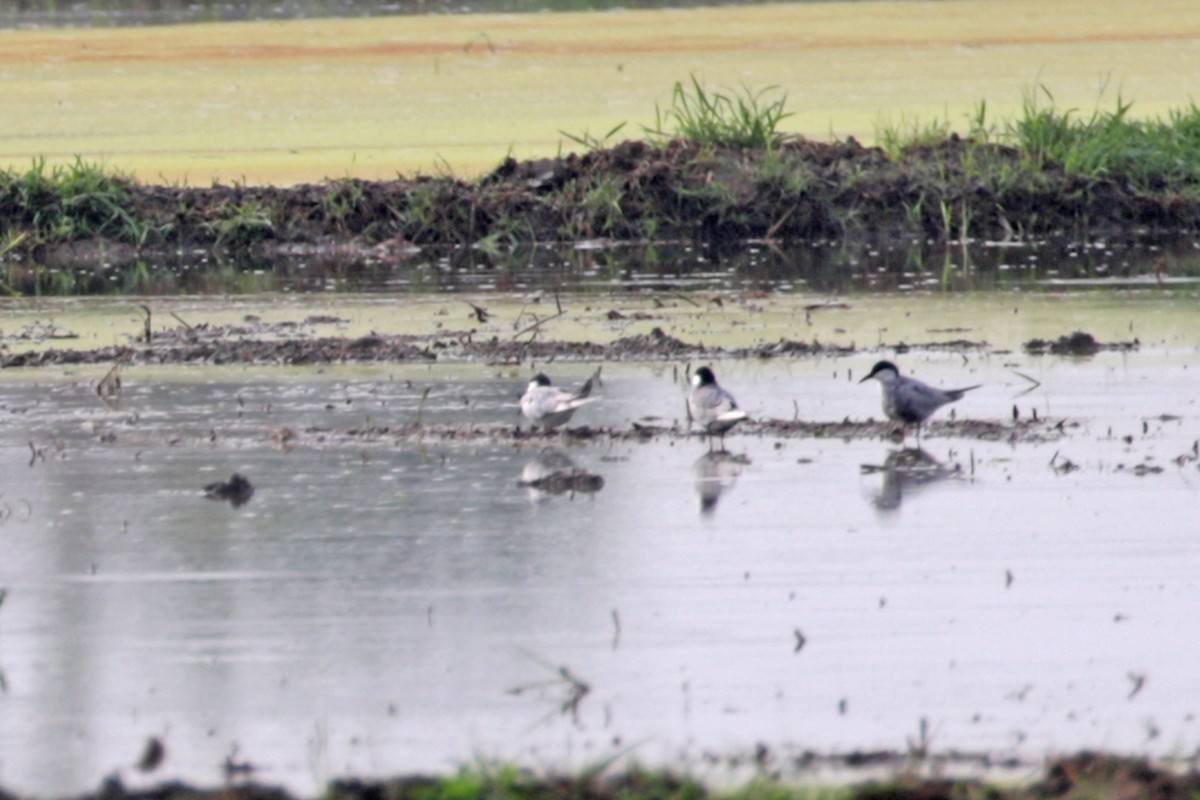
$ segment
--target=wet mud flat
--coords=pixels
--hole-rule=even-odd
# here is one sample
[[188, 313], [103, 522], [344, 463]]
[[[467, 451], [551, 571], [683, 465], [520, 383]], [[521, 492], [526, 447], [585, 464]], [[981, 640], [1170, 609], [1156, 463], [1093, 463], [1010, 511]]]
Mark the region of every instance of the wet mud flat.
[[[94, 349], [78, 346], [59, 347], [54, 345], [72, 333], [42, 329], [44, 349], [0, 354], [0, 369], [19, 369], [108, 364], [110, 370], [95, 385], [96, 396], [114, 408], [120, 408], [122, 372], [149, 366], [243, 367], [474, 363], [517, 370], [539, 364], [600, 364], [594, 376], [600, 381], [604, 363], [671, 363], [677, 379], [685, 382], [693, 363], [748, 360], [841, 359], [862, 354], [858, 348], [787, 339], [737, 348], [684, 341], [655, 326], [647, 333], [594, 341], [573, 341], [527, 336], [516, 337], [478, 336], [472, 331], [329, 338], [305, 323], [270, 323], [253, 314], [235, 325], [188, 324], [175, 314], [178, 326], [153, 332], [147, 327], [140, 342]], [[322, 426], [287, 428], [285, 433], [271, 432], [291, 445], [335, 446], [349, 442], [369, 443], [493, 441], [522, 445], [686, 439], [698, 435], [692, 426], [652, 414], [625, 426], [576, 424], [549, 430], [495, 423], [441, 424], [422, 421], [419, 414], [414, 422], [341, 428]], [[1079, 423], [1063, 419], [1022, 416], [1014, 405], [1012, 420], [939, 419], [928, 422], [924, 430], [933, 435], [992, 441], [1050, 441], [1064, 436]], [[895, 423], [873, 420], [811, 421], [798, 418], [762, 418], [749, 420], [738, 427], [736, 434], [779, 439], [816, 438], [863, 439], [904, 437]], [[992, 350], [985, 341], [957, 340], [892, 346], [891, 352], [960, 352], [978, 356]], [[1089, 334], [1076, 334], [1090, 356], [1105, 350], [1137, 350], [1134, 342], [1101, 343]], [[344, 321], [335, 315], [306, 318], [306, 323], [329, 324]], [[1043, 341], [1028, 342], [1030, 353], [1043, 352]], [[212, 434], [216, 438], [222, 426], [215, 425]], [[487, 312], [468, 302], [481, 316]]]

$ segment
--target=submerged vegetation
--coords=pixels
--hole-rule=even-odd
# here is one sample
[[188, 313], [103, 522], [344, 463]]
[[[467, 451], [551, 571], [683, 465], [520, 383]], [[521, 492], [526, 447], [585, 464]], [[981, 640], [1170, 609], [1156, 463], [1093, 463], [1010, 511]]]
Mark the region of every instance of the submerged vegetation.
[[1194, 103], [1161, 119], [1135, 119], [1129, 102], [1119, 97], [1111, 110], [1059, 109], [1045, 87], [1032, 90], [1016, 119], [992, 120], [982, 102], [961, 136], [945, 121], [880, 126], [877, 147], [853, 141], [820, 143], [781, 133], [786, 98], [776, 90], [711, 91], [695, 80], [676, 84], [671, 105], [659, 111], [644, 140], [609, 144], [621, 125], [601, 137], [569, 136], [585, 152], [525, 162], [508, 159], [478, 181], [427, 175], [379, 182], [346, 179], [293, 187], [213, 186], [209, 188], [143, 185], [81, 158], [65, 168], [36, 161], [27, 171], [0, 171], [0, 257], [38, 264], [65, 260], [131, 263], [140, 256], [192, 252], [259, 254], [336, 251], [349, 257], [387, 259], [408, 246], [472, 246], [493, 253], [518, 244], [604, 239], [631, 241], [693, 240], [715, 245], [756, 239], [785, 242], [874, 240], [890, 237], [950, 242], [981, 238], [1012, 241], [1054, 233], [1090, 238], [1118, 231], [1192, 232], [1200, 226], [1200, 109]]

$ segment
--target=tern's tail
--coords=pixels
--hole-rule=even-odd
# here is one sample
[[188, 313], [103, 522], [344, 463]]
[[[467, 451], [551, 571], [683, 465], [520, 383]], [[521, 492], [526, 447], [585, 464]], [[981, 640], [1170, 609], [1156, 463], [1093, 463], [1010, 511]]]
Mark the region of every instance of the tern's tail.
[[983, 385], [980, 384], [953, 390], [948, 390], [947, 394], [951, 399], [952, 401], [956, 401], [962, 398], [966, 392], [979, 388]]

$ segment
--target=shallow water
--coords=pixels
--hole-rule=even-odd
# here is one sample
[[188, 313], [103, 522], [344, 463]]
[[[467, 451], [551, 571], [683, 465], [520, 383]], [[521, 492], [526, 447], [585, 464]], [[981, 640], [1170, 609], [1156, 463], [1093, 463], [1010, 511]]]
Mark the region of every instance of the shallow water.
[[[1009, 443], [932, 435], [922, 445], [942, 473], [878, 470], [899, 447], [884, 440], [781, 439], [734, 433], [725, 443], [735, 458], [712, 458], [700, 438], [562, 445], [566, 457], [605, 480], [598, 493], [546, 497], [517, 484], [545, 443], [496, 439], [347, 441], [333, 432], [411, 422], [513, 424], [524, 375], [478, 365], [223, 371], [130, 369], [117, 410], [98, 403], [92, 387], [103, 371], [4, 373], [0, 450], [7, 476], [0, 501], [0, 671], [0, 783], [22, 792], [56, 796], [86, 790], [117, 769], [130, 784], [148, 780], [132, 769], [148, 736], [162, 737], [168, 758], [154, 775], [218, 784], [226, 757], [258, 766], [257, 779], [312, 794], [328, 778], [436, 771], [494, 757], [542, 767], [595, 763], [616, 753], [719, 777], [726, 769], [705, 756], [748, 756], [761, 741], [777, 759], [801, 750], [909, 749], [925, 740], [932, 751], [959, 750], [1028, 759], [1087, 746], [1179, 756], [1200, 747], [1195, 665], [1200, 645], [1186, 611], [1200, 601], [1194, 559], [1198, 375], [1193, 344], [1076, 359], [910, 352], [902, 363], [934, 384], [985, 383], [953, 409], [964, 418], [1007, 420], [1012, 410], [1071, 420], [1058, 441]], [[718, 374], [756, 418], [878, 419], [878, 387], [851, 383], [877, 355], [834, 360], [720, 363]], [[672, 365], [605, 365], [601, 399], [577, 414], [579, 424], [624, 426], [647, 413], [678, 420], [684, 397]], [[202, 487], [236, 472], [249, 476], [257, 493], [241, 508], [204, 498]], [[594, 365], [555, 365], [557, 383], [580, 383]], [[288, 441], [282, 430], [329, 429], [324, 446], [312, 432]], [[589, 687], [577, 697], [559, 667]], [[1042, 382], [1032, 393], [1014, 369]]]
[[1082, 241], [1065, 236], [1026, 242], [993, 242], [972, 239], [967, 243], [896, 239], [872, 243], [754, 243], [719, 249], [678, 242], [626, 243], [598, 240], [566, 245], [523, 246], [491, 251], [480, 247], [424, 248], [392, 258], [369, 254], [349, 260], [344, 253], [320, 251], [286, 257], [229, 259], [189, 253], [117, 263], [51, 258], [46, 265], [31, 261], [11, 264], [4, 283], [24, 296], [155, 295], [249, 295], [271, 292], [294, 294], [374, 294], [418, 296], [529, 291], [600, 294], [735, 290], [783, 293], [802, 291], [828, 292], [1050, 290], [1195, 287], [1200, 281], [1200, 248], [1191, 237], [1131, 235], [1115, 239]]

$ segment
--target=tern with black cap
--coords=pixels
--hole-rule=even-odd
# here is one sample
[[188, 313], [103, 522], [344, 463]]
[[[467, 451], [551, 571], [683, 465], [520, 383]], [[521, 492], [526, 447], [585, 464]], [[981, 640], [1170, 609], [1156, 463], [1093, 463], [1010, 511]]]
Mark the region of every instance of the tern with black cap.
[[732, 395], [718, 384], [714, 374], [709, 367], [699, 367], [691, 377], [692, 389], [688, 399], [688, 409], [691, 419], [703, 428], [706, 434], [720, 436], [723, 445], [723, 435], [738, 423], [748, 418], [747, 414], [739, 409], [736, 401]]
[[918, 439], [920, 435], [920, 425], [942, 406], [961, 399], [966, 392], [975, 389], [980, 385], [948, 390], [936, 388], [918, 380], [901, 375], [895, 364], [887, 360], [876, 363], [869, 374], [862, 379], [860, 383], [873, 379], [881, 383], [883, 411], [888, 418], [903, 425], [916, 424]]

